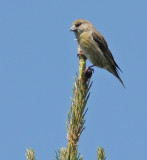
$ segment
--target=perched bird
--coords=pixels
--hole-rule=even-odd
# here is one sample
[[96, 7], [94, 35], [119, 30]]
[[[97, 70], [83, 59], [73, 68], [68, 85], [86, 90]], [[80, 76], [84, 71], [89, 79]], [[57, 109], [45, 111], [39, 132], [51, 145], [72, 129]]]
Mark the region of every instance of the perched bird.
[[87, 59], [89, 59], [93, 65], [90, 67], [94, 66], [98, 66], [98, 67], [106, 69], [108, 71], [118, 78], [119, 80], [122, 84], [124, 87], [124, 84], [118, 74], [118, 70], [122, 71], [121, 70], [115, 61], [109, 49], [106, 41], [99, 31], [98, 33], [98, 31], [95, 28], [89, 21], [82, 19], [77, 19], [79, 20], [75, 20], [72, 25], [71, 30], [72, 31], [74, 32], [77, 39], [79, 45]]

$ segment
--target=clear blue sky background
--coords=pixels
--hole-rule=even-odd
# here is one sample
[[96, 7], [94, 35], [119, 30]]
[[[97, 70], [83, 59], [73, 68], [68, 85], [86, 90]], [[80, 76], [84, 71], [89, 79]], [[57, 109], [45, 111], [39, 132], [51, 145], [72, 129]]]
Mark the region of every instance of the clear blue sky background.
[[72, 1], [68, 0], [57, 1], [45, 0], [1, 0], [0, 3], [0, 159], [6, 160], [10, 159], [15, 160], [25, 160], [26, 147], [31, 147], [36, 151], [36, 160], [52, 160], [55, 156], [55, 150], [62, 147], [66, 147], [66, 125], [67, 113], [70, 107], [70, 98], [72, 94], [73, 78], [78, 70], [77, 46], [74, 34], [69, 30], [73, 21], [78, 18], [89, 19], [95, 26], [105, 37], [116, 61], [122, 70], [121, 76], [126, 86], [125, 90], [120, 82], [111, 74], [104, 70], [96, 68], [92, 80], [94, 82], [91, 91], [91, 95], [87, 105], [88, 109], [86, 116], [86, 129], [83, 133], [79, 145], [79, 150], [84, 156], [85, 160], [96, 159], [96, 149], [99, 145], [105, 148], [106, 154], [108, 160], [143, 160], [147, 159], [147, 73], [146, 69], [147, 53], [147, 0], [125, 0], [121, 1], [115, 0], [108, 1], [104, 0], [76, 0]]

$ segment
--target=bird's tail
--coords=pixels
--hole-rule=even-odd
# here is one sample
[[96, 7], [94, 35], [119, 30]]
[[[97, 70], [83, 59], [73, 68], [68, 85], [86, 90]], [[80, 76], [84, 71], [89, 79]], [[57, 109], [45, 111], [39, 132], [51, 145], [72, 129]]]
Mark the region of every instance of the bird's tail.
[[122, 84], [125, 89], [125, 86], [123, 82], [119, 76], [118, 73], [114, 76], [116, 76]]
[[[125, 86], [119, 75], [119, 74], [118, 70], [119, 68], [114, 67], [113, 70], [111, 68], [107, 68], [108, 71], [112, 73], [115, 77], [117, 77], [125, 89]], [[122, 70], [120, 70], [120, 71], [121, 71]]]

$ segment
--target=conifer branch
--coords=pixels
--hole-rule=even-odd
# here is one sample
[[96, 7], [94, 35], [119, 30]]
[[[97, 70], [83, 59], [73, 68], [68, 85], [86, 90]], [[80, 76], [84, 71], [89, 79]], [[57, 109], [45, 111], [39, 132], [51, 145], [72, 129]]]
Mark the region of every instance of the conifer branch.
[[26, 156], [27, 160], [35, 160], [35, 154], [33, 149], [29, 148], [27, 150]]
[[86, 64], [86, 58], [83, 53], [82, 55], [82, 51], [79, 47], [78, 51], [79, 57], [79, 73], [78, 77], [75, 78], [75, 81], [73, 89], [73, 99], [71, 100], [72, 102], [70, 110], [68, 114], [67, 129], [67, 138], [68, 142], [67, 146], [67, 150], [68, 156], [70, 152], [71, 154], [71, 160], [77, 154], [79, 138], [80, 138], [82, 132], [85, 128], [84, 123], [85, 125], [85, 115], [87, 111], [87, 109], [85, 109], [89, 96], [90, 95], [89, 90], [91, 86], [90, 79], [85, 76]]
[[106, 158], [104, 149], [102, 147], [98, 147], [97, 152], [97, 160], [105, 160]]

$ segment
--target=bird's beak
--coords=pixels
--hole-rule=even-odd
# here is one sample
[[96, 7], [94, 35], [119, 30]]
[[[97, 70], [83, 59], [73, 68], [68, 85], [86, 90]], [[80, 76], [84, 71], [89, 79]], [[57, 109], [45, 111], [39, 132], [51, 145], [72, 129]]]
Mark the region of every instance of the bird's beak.
[[73, 25], [70, 29], [70, 31], [75, 31], [76, 29], [75, 25]]

